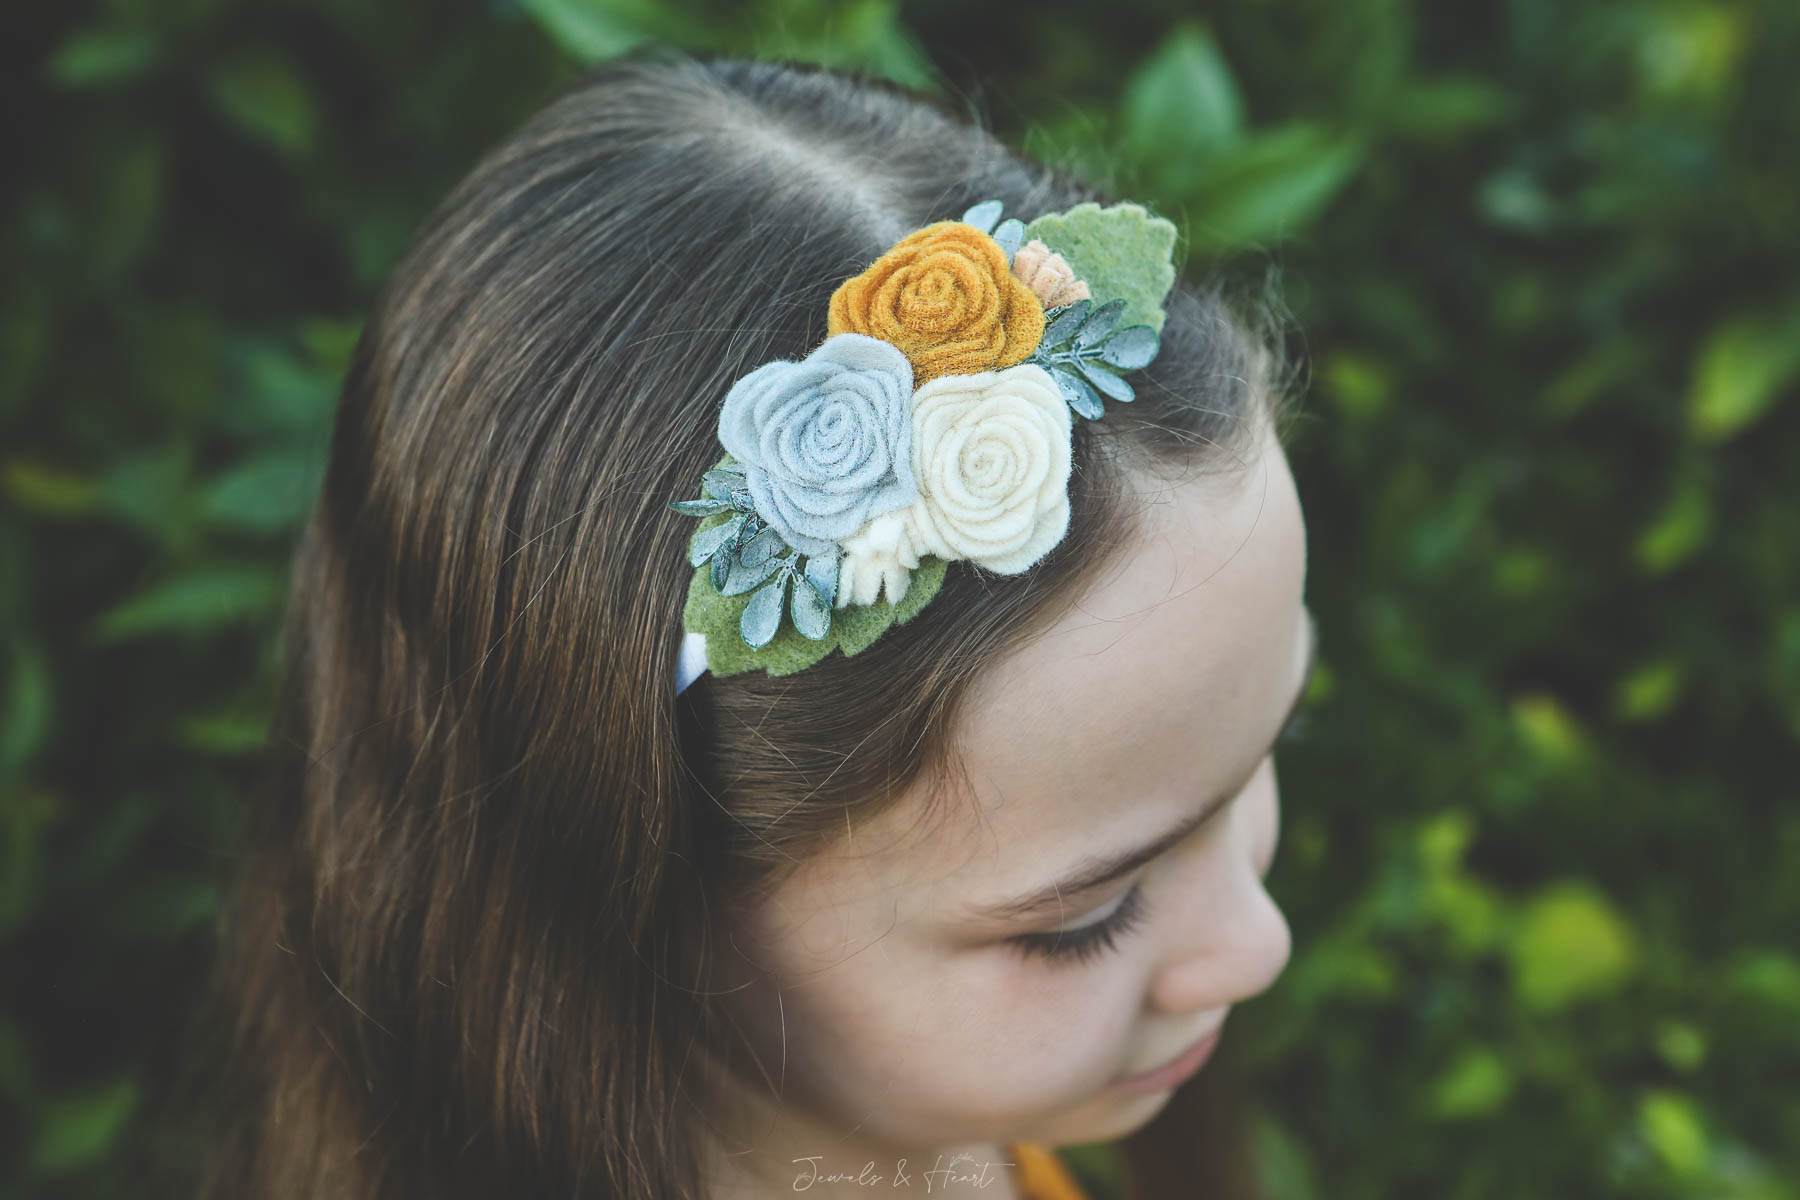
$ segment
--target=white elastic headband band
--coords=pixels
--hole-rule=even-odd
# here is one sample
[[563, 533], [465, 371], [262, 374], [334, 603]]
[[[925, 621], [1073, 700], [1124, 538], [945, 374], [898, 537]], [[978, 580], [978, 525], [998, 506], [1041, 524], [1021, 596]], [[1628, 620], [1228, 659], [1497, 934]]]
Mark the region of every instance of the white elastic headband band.
[[696, 679], [707, 670], [706, 645], [706, 635], [689, 631], [684, 635], [677, 667], [677, 697]]

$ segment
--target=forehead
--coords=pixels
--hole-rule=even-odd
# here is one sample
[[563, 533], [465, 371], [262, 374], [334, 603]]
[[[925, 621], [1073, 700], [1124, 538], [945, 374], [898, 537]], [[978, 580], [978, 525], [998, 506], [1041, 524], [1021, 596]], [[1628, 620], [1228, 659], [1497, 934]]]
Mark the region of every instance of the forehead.
[[[876, 881], [907, 892], [929, 884], [913, 908], [1004, 896], [1048, 883], [1058, 867], [1083, 853], [1121, 846], [1171, 825], [1253, 767], [1299, 682], [1304, 634], [1305, 531], [1298, 496], [1281, 447], [1268, 435], [1244, 471], [1169, 481], [1136, 478], [1141, 516], [1133, 545], [1046, 634], [993, 666], [974, 686], [961, 713], [957, 758], [966, 772], [970, 803], [945, 804], [925, 823], [918, 796], [905, 797], [857, 833], [855, 877], [863, 888]], [[829, 853], [815, 867], [830, 877]], [[862, 856], [880, 846], [873, 864]]]

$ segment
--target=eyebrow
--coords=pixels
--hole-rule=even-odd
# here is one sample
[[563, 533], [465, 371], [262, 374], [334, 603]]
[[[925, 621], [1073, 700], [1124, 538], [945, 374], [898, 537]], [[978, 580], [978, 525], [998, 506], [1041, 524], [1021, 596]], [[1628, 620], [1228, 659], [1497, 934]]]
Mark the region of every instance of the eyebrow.
[[1019, 898], [967, 910], [977, 920], [1018, 921], [1045, 916], [1067, 908], [1068, 901], [1116, 880], [1147, 863], [1203, 825], [1241, 793], [1302, 706], [1309, 692], [1318, 663], [1318, 631], [1312, 612], [1307, 608], [1308, 651], [1301, 684], [1268, 749], [1258, 756], [1249, 775], [1213, 796], [1196, 814], [1181, 820], [1176, 826], [1134, 849], [1084, 860], [1064, 879]]

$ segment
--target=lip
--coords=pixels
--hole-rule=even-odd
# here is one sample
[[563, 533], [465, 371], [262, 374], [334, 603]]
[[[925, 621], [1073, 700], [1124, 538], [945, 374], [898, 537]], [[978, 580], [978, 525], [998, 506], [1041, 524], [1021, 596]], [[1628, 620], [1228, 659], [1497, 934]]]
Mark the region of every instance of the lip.
[[1112, 1087], [1129, 1092], [1150, 1092], [1174, 1088], [1198, 1072], [1216, 1048], [1222, 1036], [1222, 1029], [1217, 1029], [1162, 1067], [1115, 1082]]

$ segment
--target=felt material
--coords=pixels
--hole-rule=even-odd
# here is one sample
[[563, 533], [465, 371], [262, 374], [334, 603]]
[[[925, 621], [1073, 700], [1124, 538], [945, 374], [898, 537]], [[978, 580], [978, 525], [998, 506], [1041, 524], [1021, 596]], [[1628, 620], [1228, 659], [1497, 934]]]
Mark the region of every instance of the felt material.
[[1046, 309], [1069, 304], [1081, 299], [1093, 299], [1089, 285], [1077, 277], [1073, 269], [1062, 255], [1050, 250], [1041, 240], [1034, 239], [1019, 248], [1012, 258], [1011, 271], [1029, 286]]
[[1044, 214], [1027, 225], [1027, 237], [1041, 241], [1065, 258], [1077, 277], [1086, 282], [1095, 298], [1105, 301], [1120, 297], [1127, 301], [1119, 325], [1148, 325], [1160, 334], [1165, 318], [1162, 302], [1177, 278], [1172, 256], [1178, 232], [1172, 221], [1151, 215], [1141, 204], [1121, 203], [1104, 209], [1089, 201], [1061, 213]]
[[856, 332], [896, 345], [912, 363], [915, 387], [945, 374], [973, 374], [1021, 363], [1036, 349], [1044, 330], [1044, 307], [1026, 284], [1011, 272], [1005, 253], [992, 236], [962, 221], [939, 221], [903, 238], [859, 275], [842, 283], [828, 302], [828, 333]]
[[906, 513], [913, 527], [912, 543], [920, 551], [948, 561], [965, 560], [1002, 575], [1022, 573], [1062, 539], [1070, 518], [1068, 486], [1072, 465], [1072, 415], [1057, 383], [1043, 367], [1025, 363], [1002, 371], [941, 377], [922, 386], [913, 394], [914, 472], [921, 494]]
[[1037, 364], [1022, 364], [1002, 371], [940, 377], [921, 386], [913, 395], [913, 473], [920, 491], [913, 505], [884, 514], [842, 542], [838, 604], [864, 604], [881, 594], [904, 594], [910, 569], [926, 554], [948, 561], [967, 561], [1004, 575], [1026, 571], [1063, 538], [1070, 518], [1068, 486], [1072, 463], [1072, 417], [1057, 382]]
[[[694, 570], [682, 617], [684, 629], [705, 635], [708, 670], [720, 677], [760, 668], [773, 676], [788, 675], [815, 664], [837, 647], [848, 657], [865, 649], [891, 626], [911, 620], [939, 590], [948, 566], [943, 560], [925, 556], [911, 573], [910, 584], [898, 605], [885, 602], [834, 610], [826, 637], [814, 642], [797, 631], [786, 613], [773, 639], [759, 651], [743, 642], [739, 622], [753, 593], [722, 597], [712, 585], [709, 564]], [[695, 535], [730, 520], [734, 513], [716, 513], [702, 519], [695, 528]]]
[[916, 544], [916, 533], [905, 508], [882, 515], [843, 542], [836, 601], [838, 608], [873, 603], [885, 593], [889, 603], [904, 596], [908, 589], [911, 571], [918, 567], [922, 555]]
[[906, 356], [887, 342], [853, 332], [831, 337], [801, 361], [777, 360], [765, 363], [738, 380], [727, 393], [719, 416], [719, 441], [743, 466], [756, 511], [794, 548], [808, 555], [836, 554], [837, 543], [880, 514], [911, 503], [917, 496], [910, 455], [912, 370]]

